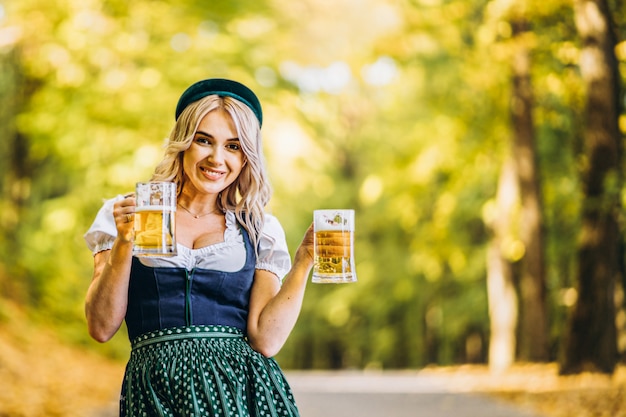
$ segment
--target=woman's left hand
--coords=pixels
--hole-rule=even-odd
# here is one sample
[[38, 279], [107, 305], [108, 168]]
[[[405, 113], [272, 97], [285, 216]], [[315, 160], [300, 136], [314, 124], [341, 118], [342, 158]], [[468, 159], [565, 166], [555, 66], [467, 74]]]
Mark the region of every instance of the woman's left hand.
[[306, 231], [302, 240], [299, 246], [296, 251], [294, 262], [303, 261], [309, 261], [312, 266], [314, 258], [314, 231], [313, 222], [309, 227]]

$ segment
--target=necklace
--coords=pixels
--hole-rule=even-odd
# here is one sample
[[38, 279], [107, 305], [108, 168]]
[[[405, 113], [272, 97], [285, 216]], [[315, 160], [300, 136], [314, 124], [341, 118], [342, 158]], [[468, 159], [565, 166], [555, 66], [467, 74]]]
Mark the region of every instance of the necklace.
[[214, 209], [206, 213], [194, 214], [196, 213], [191, 212], [188, 208], [184, 206], [180, 203], [178, 203], [179, 206], [191, 215], [196, 219], [215, 213], [219, 211], [219, 209]]

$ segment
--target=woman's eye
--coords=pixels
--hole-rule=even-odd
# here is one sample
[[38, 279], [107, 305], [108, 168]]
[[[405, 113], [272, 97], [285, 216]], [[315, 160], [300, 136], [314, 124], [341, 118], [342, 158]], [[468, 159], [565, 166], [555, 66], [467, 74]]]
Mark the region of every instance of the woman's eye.
[[237, 151], [241, 149], [240, 145], [235, 143], [232, 143], [227, 145], [227, 148], [234, 151]]
[[195, 140], [195, 142], [203, 144], [208, 144], [209, 142], [207, 138], [201, 137], [196, 137]]

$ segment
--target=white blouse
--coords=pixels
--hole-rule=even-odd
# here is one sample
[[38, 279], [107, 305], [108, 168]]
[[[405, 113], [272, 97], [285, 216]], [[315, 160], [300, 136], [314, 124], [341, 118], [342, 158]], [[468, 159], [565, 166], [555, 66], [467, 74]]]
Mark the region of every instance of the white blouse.
[[[226, 272], [236, 272], [245, 265], [246, 253], [242, 232], [236, 220], [235, 212], [227, 211], [225, 216], [226, 220], [226, 230], [224, 234], [224, 241], [194, 250], [177, 243], [177, 255], [172, 257], [140, 257], [142, 264], [151, 267], [183, 267], [189, 270], [196, 268], [218, 270]], [[277, 218], [269, 214], [265, 214], [265, 224], [258, 243], [258, 256], [255, 269], [267, 270], [273, 273], [282, 280], [291, 267], [291, 260], [287, 245], [284, 231]], [[120, 195], [116, 197], [105, 201], [91, 226], [84, 236], [87, 245], [94, 255], [98, 252], [111, 249], [117, 234], [113, 212], [113, 204], [124, 197]]]

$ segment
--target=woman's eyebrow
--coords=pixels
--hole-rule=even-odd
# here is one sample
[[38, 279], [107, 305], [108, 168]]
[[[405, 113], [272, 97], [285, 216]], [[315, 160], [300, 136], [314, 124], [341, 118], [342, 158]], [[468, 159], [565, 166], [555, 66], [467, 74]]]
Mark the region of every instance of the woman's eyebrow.
[[198, 130], [197, 129], [196, 134], [198, 134], [209, 137], [213, 138], [211, 137], [214, 137], [210, 134], [203, 131]]
[[[213, 138], [215, 137], [211, 134], [200, 130], [196, 130], [196, 135], [200, 135], [205, 136], [209, 138]], [[226, 141], [234, 141], [238, 142], [240, 141], [239, 137], [234, 137], [232, 138], [226, 139]]]

